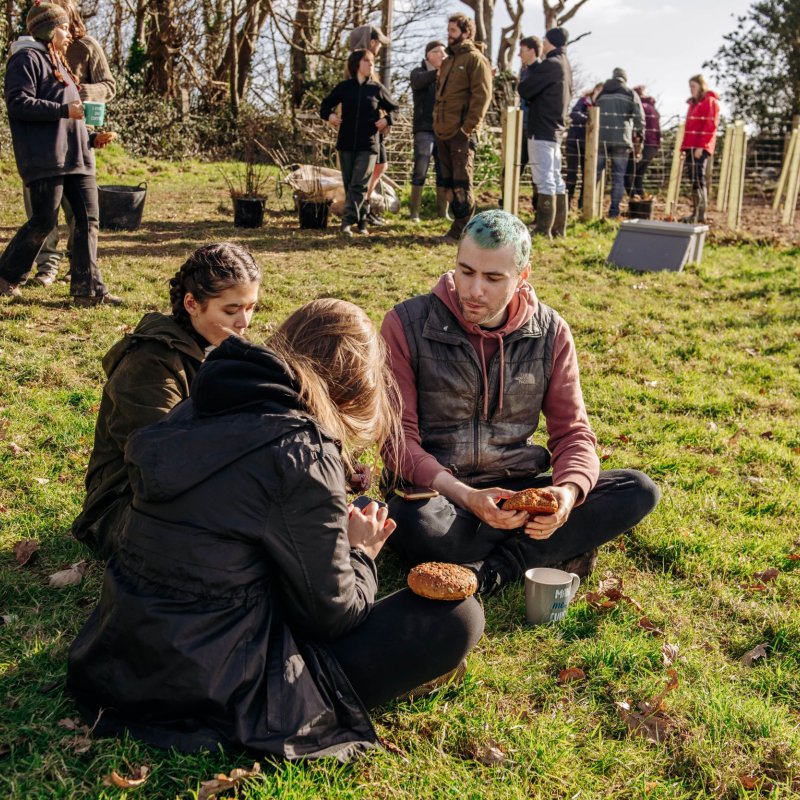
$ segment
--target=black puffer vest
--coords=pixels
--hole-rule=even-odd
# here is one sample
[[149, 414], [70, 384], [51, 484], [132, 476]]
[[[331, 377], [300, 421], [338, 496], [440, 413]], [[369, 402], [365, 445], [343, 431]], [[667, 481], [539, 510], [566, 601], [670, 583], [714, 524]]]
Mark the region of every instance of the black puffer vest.
[[530, 322], [503, 338], [505, 371], [502, 410], [499, 401], [500, 373], [500, 351], [488, 363], [489, 410], [487, 420], [483, 414], [483, 379], [479, 358], [458, 320], [439, 298], [430, 293], [395, 306], [405, 330], [417, 383], [419, 427], [422, 447], [463, 482], [472, 485], [492, 482], [498, 479], [534, 475], [549, 469], [550, 457], [546, 449], [530, 441], [538, 426], [543, 399], [549, 383], [553, 349], [559, 318], [557, 312], [540, 302]]

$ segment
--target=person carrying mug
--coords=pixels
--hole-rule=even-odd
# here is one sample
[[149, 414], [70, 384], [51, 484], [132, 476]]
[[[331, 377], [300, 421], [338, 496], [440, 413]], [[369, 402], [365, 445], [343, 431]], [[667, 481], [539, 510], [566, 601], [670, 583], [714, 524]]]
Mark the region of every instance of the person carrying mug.
[[[343, 182], [346, 194], [346, 203], [341, 225], [341, 234], [352, 237], [352, 227], [356, 226], [359, 233], [368, 234], [367, 218], [369, 207], [367, 188], [379, 151], [378, 134], [386, 130], [392, 123], [391, 113], [399, 108], [383, 85], [372, 77], [375, 59], [371, 50], [354, 50], [348, 57], [348, 71], [353, 77], [338, 83], [321, 103], [320, 116], [330, 124], [338, 129], [337, 145]], [[341, 103], [341, 116], [333, 110]]]
[[127, 440], [133, 432], [162, 418], [175, 406], [188, 397], [190, 384], [204, 359], [208, 348], [217, 346], [232, 333], [242, 335], [249, 325], [258, 297], [261, 271], [250, 252], [239, 245], [223, 242], [203, 246], [192, 253], [169, 282], [171, 309], [169, 315], [154, 311], [145, 314], [131, 334], [127, 334], [108, 351], [101, 364], [107, 377], [96, 422], [94, 442], [85, 479], [86, 495], [81, 513], [72, 524], [71, 533], [101, 558], [108, 558], [116, 547], [116, 540], [132, 494], [124, 453]]
[[5, 79], [5, 96], [17, 168], [30, 193], [32, 216], [17, 232], [0, 257], [0, 296], [20, 296], [18, 285], [27, 276], [45, 240], [55, 226], [62, 197], [66, 195], [75, 215], [74, 247], [71, 256], [71, 294], [75, 305], [86, 306], [102, 304], [119, 305], [122, 301], [107, 291], [97, 264], [97, 244], [99, 217], [93, 147], [103, 147], [115, 137], [109, 133], [89, 133], [84, 122], [79, 82], [66, 62], [64, 54], [71, 40], [68, 13], [59, 5], [36, 1], [26, 17], [29, 34], [9, 59]]
[[458, 602], [429, 601], [404, 589], [378, 601], [375, 559], [396, 526], [374, 501], [362, 508], [347, 502], [345, 482], [359, 450], [396, 438], [400, 399], [387, 365], [386, 347], [364, 311], [343, 300], [318, 299], [294, 311], [262, 348], [232, 335], [208, 356], [193, 382], [191, 396], [158, 423], [133, 433], [125, 450], [132, 477], [133, 499], [116, 553], [108, 560], [99, 604], [69, 649], [67, 683], [85, 717], [96, 723], [95, 733], [129, 733], [155, 746], [191, 751], [222, 746], [288, 758], [333, 756], [343, 759], [378, 743], [367, 711], [457, 668], [483, 633], [483, 611], [474, 596]]
[[[86, 28], [74, 0], [53, 0], [54, 4], [64, 8], [68, 14], [71, 40], [65, 54], [65, 59], [80, 85], [80, 100], [106, 104], [116, 95], [116, 82], [110, 70], [106, 56], [99, 42], [87, 33]], [[36, 272], [32, 280], [43, 286], [49, 286], [56, 280], [62, 255], [58, 248], [59, 231], [57, 223], [46, 240], [36, 260]], [[68, 201], [64, 195], [61, 205], [68, 228], [67, 253], [71, 253], [74, 228], [74, 217]], [[24, 186], [23, 196], [28, 219], [32, 213], [29, 190]]]

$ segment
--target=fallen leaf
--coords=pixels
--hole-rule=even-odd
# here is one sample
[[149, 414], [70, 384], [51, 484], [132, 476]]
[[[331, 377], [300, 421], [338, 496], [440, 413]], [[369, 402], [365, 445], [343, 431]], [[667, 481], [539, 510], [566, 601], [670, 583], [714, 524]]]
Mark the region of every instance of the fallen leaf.
[[49, 585], [54, 588], [65, 588], [65, 587], [80, 584], [87, 569], [86, 561], [82, 561], [73, 564], [67, 569], [59, 571], [49, 576]]
[[765, 481], [762, 477], [752, 476], [746, 476], [745, 481], [751, 484], [756, 485], [761, 485], [765, 483]]
[[661, 648], [662, 658], [665, 666], [672, 666], [678, 658], [679, 649], [677, 645], [666, 643], [664, 643]]
[[584, 671], [577, 667], [571, 667], [566, 669], [561, 670], [558, 674], [557, 682], [560, 684], [565, 684], [567, 683], [585, 679], [586, 675]]
[[625, 434], [621, 434], [616, 437], [618, 441], [625, 443], [626, 443], [630, 442], [630, 438], [626, 435]]
[[621, 591], [623, 585], [621, 577], [606, 572], [607, 577], [600, 581], [598, 586], [598, 590], [602, 595], [611, 589], [616, 589]]
[[708, 429], [712, 432], [717, 432], [718, 428], [717, 424], [713, 421], [710, 421], [708, 425]]
[[716, 467], [712, 466], [711, 466], [707, 468], [707, 473], [715, 476], [721, 474], [721, 470]]
[[37, 477], [35, 477], [32, 479], [41, 485], [45, 485], [49, 483], [49, 479], [45, 478]]
[[11, 625], [17, 621], [18, 616], [14, 614], [5, 614], [0, 616], [0, 620], [2, 620], [2, 623], [6, 625]]
[[646, 387], [653, 388], [657, 386], [659, 381], [655, 380], [644, 380], [644, 384]]
[[791, 449], [794, 454], [800, 454], [800, 447], [793, 447]]
[[37, 540], [29, 539], [17, 542], [13, 548], [13, 552], [19, 567], [24, 566], [29, 563], [38, 549], [39, 544]]
[[760, 572], [754, 573], [754, 578], [755, 578], [765, 583], [768, 583], [774, 580], [779, 574], [779, 569], [772, 567]]
[[639, 703], [639, 708], [644, 714], [649, 715], [654, 714], [662, 708], [664, 698], [670, 692], [677, 688], [679, 684], [676, 670], [671, 667], [668, 671], [668, 681], [663, 690], [654, 698], [650, 701], [643, 701]]
[[27, 454], [27, 451], [19, 445], [14, 442], [10, 442], [8, 446], [11, 452], [14, 457], [19, 457], [23, 455]]
[[637, 625], [644, 630], [656, 636], [660, 636], [664, 635], [664, 631], [655, 626], [649, 618], [645, 616], [639, 619]]
[[0, 504], [0, 513], [5, 513], [8, 511], [8, 507], [4, 505]]
[[406, 753], [398, 746], [381, 737], [380, 736], [379, 742], [384, 749], [393, 754], [398, 756], [408, 763], [410, 761]]
[[77, 735], [63, 740], [62, 744], [72, 750], [76, 754], [82, 754], [88, 752], [92, 745], [92, 740], [88, 737], [84, 735]]
[[758, 645], [754, 648], [746, 653], [739, 659], [741, 664], [748, 667], [753, 666], [753, 662], [761, 658], [766, 658], [766, 648], [769, 644], [765, 642]]
[[133, 770], [134, 771], [127, 777], [120, 776], [116, 771], [112, 771], [109, 776], [106, 776], [103, 780], [104, 786], [109, 786], [113, 785], [123, 789], [130, 789], [137, 788], [144, 784], [148, 777], [150, 772], [150, 767], [143, 765]]
[[732, 445], [736, 443], [740, 437], [744, 430], [743, 428], [739, 428], [728, 440], [728, 445]]
[[587, 592], [585, 598], [588, 604], [593, 607], [599, 609], [609, 609], [614, 607], [617, 603], [610, 601], [604, 594], [592, 592]]
[[638, 735], [657, 743], [664, 741], [675, 723], [665, 715], [646, 715], [633, 711], [627, 702], [617, 702], [616, 705], [620, 716], [626, 724], [630, 733]]
[[749, 355], [753, 357], [756, 357], [760, 355], [760, 351], [754, 348], [745, 348], [745, 352]]
[[753, 591], [766, 592], [768, 588], [765, 583], [756, 583], [750, 584], [742, 583], [739, 587], [747, 591]]
[[800, 561], [800, 553], [789, 553], [786, 558], [790, 561]]
[[659, 783], [655, 781], [649, 781], [644, 784], [644, 791], [646, 794], [650, 792], [659, 787]]
[[754, 776], [748, 775], [741, 775], [738, 779], [743, 788], [750, 790], [755, 788], [760, 780]]
[[765, 439], [770, 440], [774, 439], [774, 435], [772, 431], [768, 430], [760, 434], [761, 437]]
[[81, 720], [76, 718], [64, 718], [59, 720], [57, 724], [59, 727], [64, 728], [68, 730], [78, 730], [82, 725]]
[[496, 741], [490, 739], [483, 743], [477, 746], [473, 749], [471, 754], [473, 759], [484, 765], [491, 766], [503, 763], [506, 759], [506, 754]]
[[217, 774], [213, 780], [202, 782], [197, 797], [198, 800], [208, 800], [217, 796], [218, 793], [232, 789], [236, 790], [239, 783], [245, 779], [256, 775], [260, 773], [260, 765], [257, 761], [253, 766], [252, 770], [246, 770], [237, 768], [231, 771], [230, 775], [221, 774]]

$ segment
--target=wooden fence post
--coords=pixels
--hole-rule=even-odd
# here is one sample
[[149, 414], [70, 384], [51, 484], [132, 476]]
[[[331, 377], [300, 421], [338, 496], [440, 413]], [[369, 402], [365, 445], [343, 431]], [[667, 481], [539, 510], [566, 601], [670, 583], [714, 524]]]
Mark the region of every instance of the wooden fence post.
[[728, 226], [736, 231], [740, 226], [741, 213], [745, 174], [746, 152], [746, 137], [743, 121], [736, 121], [733, 142], [733, 153], [731, 163], [730, 185], [728, 209]]
[[515, 215], [519, 213], [520, 158], [522, 127], [522, 109], [510, 106], [505, 109], [502, 139], [502, 146], [504, 170], [503, 195], [503, 210]]
[[[582, 176], [583, 186], [583, 201], [582, 218], [587, 222], [600, 216], [597, 210], [597, 171], [599, 140], [599, 118], [600, 108], [592, 105], [588, 110], [588, 118], [586, 127], [584, 167]], [[599, 194], [600, 201], [602, 204], [602, 194]]]
[[783, 163], [773, 202], [773, 211], [777, 211], [780, 207], [791, 169], [791, 165], [794, 155], [794, 153], [798, 146], [798, 138], [800, 135], [799, 129], [793, 129], [789, 141], [788, 146], [785, 151]]
[[795, 144], [789, 168], [786, 196], [782, 221], [784, 225], [789, 225], [793, 224], [800, 186], [800, 139], [796, 138], [800, 135], [796, 129], [793, 133], [795, 140]]
[[716, 207], [717, 211], [724, 212], [727, 207], [727, 203], [730, 180], [730, 172], [732, 151], [731, 147], [734, 130], [733, 125], [729, 125], [725, 132], [718, 184], [716, 199]]
[[665, 216], [670, 220], [674, 215], [679, 197], [680, 187], [680, 179], [683, 163], [681, 147], [683, 141], [685, 128], [685, 122], [681, 122], [677, 131], [670, 170], [670, 174], [666, 201], [665, 206]]

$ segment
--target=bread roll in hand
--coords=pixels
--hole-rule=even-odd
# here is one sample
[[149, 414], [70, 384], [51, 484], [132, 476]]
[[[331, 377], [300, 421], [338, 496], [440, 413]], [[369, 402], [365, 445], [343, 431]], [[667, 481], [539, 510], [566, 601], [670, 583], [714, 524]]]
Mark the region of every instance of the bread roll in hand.
[[513, 495], [503, 502], [503, 510], [525, 510], [532, 516], [557, 513], [559, 506], [556, 498], [548, 489], [528, 488]]
[[453, 601], [465, 599], [475, 593], [477, 589], [477, 578], [474, 572], [468, 568], [456, 564], [437, 562], [427, 562], [414, 567], [409, 573], [407, 581], [409, 586], [413, 592], [428, 599]]

